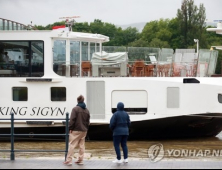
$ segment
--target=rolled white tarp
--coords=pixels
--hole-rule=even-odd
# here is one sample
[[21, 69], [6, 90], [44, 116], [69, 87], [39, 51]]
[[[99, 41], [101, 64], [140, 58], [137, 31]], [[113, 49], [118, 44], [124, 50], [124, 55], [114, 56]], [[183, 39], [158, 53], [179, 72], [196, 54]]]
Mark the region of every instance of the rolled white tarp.
[[107, 53], [103, 51], [102, 53], [100, 52], [94, 53], [91, 60], [92, 65], [113, 65], [122, 63], [127, 62], [128, 62], [128, 56], [127, 52], [121, 52], [111, 53]]

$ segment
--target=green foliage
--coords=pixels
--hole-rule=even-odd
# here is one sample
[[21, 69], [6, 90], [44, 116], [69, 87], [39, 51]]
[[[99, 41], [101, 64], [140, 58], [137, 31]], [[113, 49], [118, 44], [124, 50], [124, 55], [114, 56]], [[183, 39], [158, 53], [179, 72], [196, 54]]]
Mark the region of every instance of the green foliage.
[[181, 36], [179, 32], [179, 22], [178, 18], [174, 18], [169, 21], [168, 29], [171, 33], [172, 35], [170, 39], [171, 40], [167, 42], [171, 45], [169, 46], [174, 49], [181, 48], [181, 42], [180, 40]]
[[130, 27], [122, 31], [123, 38], [122, 42], [123, 40], [123, 44], [122, 45], [126, 46], [130, 43], [136, 41], [134, 40], [138, 39], [139, 35], [137, 34], [139, 34], [137, 29], [135, 28]]
[[156, 38], [155, 38], [150, 42], [149, 46], [150, 44], [150, 47], [155, 47], [158, 48], [156, 47], [161, 48], [170, 48], [170, 46], [167, 41], [161, 41], [160, 39]]
[[76, 23], [73, 27], [73, 31], [80, 32], [89, 33], [91, 31], [90, 28], [89, 24], [86, 22], [82, 23]]
[[[178, 10], [177, 15], [178, 20], [179, 24], [179, 34], [181, 35], [180, 40], [182, 42], [181, 45], [182, 48], [186, 48], [194, 46], [194, 39], [199, 39], [200, 42], [202, 42], [206, 41], [205, 36], [203, 36], [204, 32], [205, 32], [205, 28], [204, 24], [206, 19], [206, 10], [203, 4], [200, 4], [199, 8], [194, 4], [194, 0], [183, 0], [182, 4], [181, 9]], [[206, 48], [206, 44], [200, 44], [202, 48]]]
[[128, 46], [131, 47], [148, 47], [149, 45], [150, 44], [146, 41], [140, 38], [140, 39], [137, 40], [131, 43], [130, 42]]
[[172, 33], [168, 30], [164, 28], [165, 29], [161, 29], [158, 33], [157, 31], [157, 38], [163, 41], [167, 41], [171, 39]]
[[144, 41], [151, 42], [152, 40], [152, 39], [156, 38], [156, 34], [159, 30], [158, 23], [158, 21], [152, 21], [148, 23], [147, 23], [144, 28], [141, 34], [141, 36]]
[[35, 28], [38, 30], [46, 30], [46, 27], [42, 26], [39, 26], [35, 25]]
[[218, 55], [217, 65], [215, 73], [218, 74], [222, 74], [221, 68], [222, 70], [221, 66], [222, 68], [222, 51], [219, 51], [219, 57]]
[[170, 28], [170, 23], [171, 23], [169, 19], [163, 20], [165, 19], [161, 19], [158, 21], [152, 21], [146, 24], [141, 35], [143, 41], [148, 42], [148, 46], [153, 47], [166, 48], [170, 47], [170, 44], [167, 42], [170, 42], [172, 38], [173, 34]]
[[[222, 42], [222, 36], [217, 34], [214, 32], [207, 32], [206, 30], [205, 37], [206, 35], [206, 40], [208, 48], [209, 50], [211, 47], [212, 46], [221, 46]], [[222, 72], [221, 73], [222, 57], [222, 52], [220, 49], [218, 59], [217, 61], [216, 74], [221, 74]]]
[[206, 30], [205, 34], [206, 38], [207, 46], [209, 48], [212, 46], [221, 46], [222, 42], [222, 36], [217, 34], [214, 32], [207, 32]]

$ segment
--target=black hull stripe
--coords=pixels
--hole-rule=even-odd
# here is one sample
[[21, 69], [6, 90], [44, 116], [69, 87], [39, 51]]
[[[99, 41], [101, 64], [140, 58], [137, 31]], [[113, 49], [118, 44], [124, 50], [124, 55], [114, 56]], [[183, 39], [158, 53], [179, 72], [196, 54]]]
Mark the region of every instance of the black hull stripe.
[[[203, 114], [183, 116], [163, 118], [159, 119], [141, 121], [137, 122], [132, 122], [130, 129], [130, 133], [129, 140], [139, 140], [158, 139], [181, 138], [189, 138], [210, 137], [214, 137], [219, 134], [222, 130], [222, 113], [214, 113], [210, 114]], [[39, 137], [32, 137], [31, 135], [32, 133], [37, 134], [42, 134], [40, 133], [49, 134], [60, 134], [65, 133], [65, 127], [47, 127], [25, 128], [15, 128], [15, 134], [21, 134], [30, 133], [30, 136], [25, 139], [32, 140], [39, 139]], [[109, 130], [109, 125], [91, 125], [89, 129], [87, 139], [90, 140], [112, 140], [112, 133], [110, 129]], [[10, 128], [2, 128], [0, 133], [6, 134], [10, 134]], [[41, 140], [60, 139], [55, 137], [54, 138], [50, 137], [42, 137]], [[1, 135], [0, 137], [2, 140], [3, 138]]]

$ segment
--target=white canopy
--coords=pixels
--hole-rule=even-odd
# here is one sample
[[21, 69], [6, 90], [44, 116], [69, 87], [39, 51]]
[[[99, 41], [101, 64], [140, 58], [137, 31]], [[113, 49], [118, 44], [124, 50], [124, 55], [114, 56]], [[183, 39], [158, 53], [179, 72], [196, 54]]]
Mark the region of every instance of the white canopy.
[[222, 50], [222, 46], [212, 46], [219, 50]]
[[91, 61], [92, 65], [113, 65], [120, 64], [126, 62], [128, 62], [128, 56], [127, 52], [123, 52], [111, 53], [107, 53], [103, 51], [102, 53], [98, 52], [93, 54], [92, 59]]
[[217, 26], [217, 28], [208, 28], [207, 31], [214, 31], [218, 34], [222, 34], [222, 23], [218, 23]]

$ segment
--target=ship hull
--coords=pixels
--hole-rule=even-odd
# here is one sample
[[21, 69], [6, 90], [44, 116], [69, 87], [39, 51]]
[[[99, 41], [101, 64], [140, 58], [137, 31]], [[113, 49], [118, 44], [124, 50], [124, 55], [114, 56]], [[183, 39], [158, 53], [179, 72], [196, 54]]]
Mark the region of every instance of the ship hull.
[[[161, 119], [146, 120], [142, 121], [132, 122], [130, 129], [129, 140], [143, 140], [162, 139], [185, 138], [213, 137], [219, 134], [222, 130], [222, 113], [214, 113], [216, 114], [210, 113], [212, 114], [203, 114], [182, 116], [161, 118]], [[65, 134], [65, 126], [59, 127], [43, 127], [21, 128], [15, 128], [15, 134], [30, 134], [27, 136], [16, 136], [15, 139], [18, 140], [64, 140], [64, 137], [56, 136], [50, 137], [50, 134]], [[95, 125], [91, 125], [88, 131], [87, 140], [98, 140], [103, 141], [112, 140], [112, 132], [109, 128], [109, 124], [99, 124]], [[10, 128], [1, 128], [1, 134], [10, 134]], [[1, 140], [9, 140], [9, 137], [1, 135]], [[33, 134], [44, 134], [47, 136], [33, 136]]]
[[[148, 120], [143, 121], [133, 122], [130, 128], [130, 133], [129, 140], [150, 140], [154, 139], [185, 138], [189, 138], [210, 137], [214, 137], [218, 135], [222, 130], [222, 114], [201, 114], [197, 115], [191, 115], [185, 116], [169, 117], [160, 119]], [[94, 126], [90, 127], [90, 130], [88, 136], [90, 140], [98, 140], [111, 139], [112, 135], [107, 125], [102, 125], [98, 126]]]

